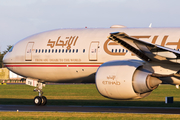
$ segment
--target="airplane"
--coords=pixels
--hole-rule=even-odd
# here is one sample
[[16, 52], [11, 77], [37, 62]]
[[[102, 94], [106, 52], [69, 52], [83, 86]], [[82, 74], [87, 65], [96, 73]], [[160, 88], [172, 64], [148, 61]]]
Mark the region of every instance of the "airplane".
[[13, 72], [26, 78], [26, 84], [37, 87], [33, 90], [39, 93], [34, 99], [34, 105], [45, 105], [47, 102], [47, 98], [43, 94], [42, 88], [45, 87], [45, 82], [62, 83], [95, 83], [98, 90], [101, 95], [112, 99], [126, 100], [133, 99], [140, 99], [147, 96], [162, 83], [166, 83], [178, 86], [180, 85], [180, 28], [130, 28], [119, 25], [114, 25], [109, 28], [90, 28], [68, 29], [60, 29], [48, 31], [36, 34], [23, 39], [16, 43], [3, 58], [3, 62], [6, 67]]

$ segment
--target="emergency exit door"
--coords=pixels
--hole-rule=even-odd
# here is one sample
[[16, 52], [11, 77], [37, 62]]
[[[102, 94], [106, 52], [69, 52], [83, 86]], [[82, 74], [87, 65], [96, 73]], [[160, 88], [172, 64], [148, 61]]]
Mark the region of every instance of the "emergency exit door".
[[97, 41], [93, 41], [92, 43], [91, 41], [90, 47], [89, 56], [89, 60], [92, 61], [97, 61], [98, 57], [98, 50], [99, 42]]
[[29, 42], [27, 45], [26, 49], [25, 58], [26, 61], [32, 61], [32, 51], [34, 43], [35, 42]]

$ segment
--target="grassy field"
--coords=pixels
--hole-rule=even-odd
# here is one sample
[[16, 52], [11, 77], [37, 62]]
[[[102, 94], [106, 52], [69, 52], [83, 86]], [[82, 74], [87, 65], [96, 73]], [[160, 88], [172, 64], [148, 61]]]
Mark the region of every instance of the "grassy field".
[[180, 118], [180, 115], [172, 115], [154, 114], [135, 114], [117, 113], [68, 113], [50, 112], [14, 112], [0, 112], [0, 120], [10, 119], [15, 120], [24, 120], [28, 119], [35, 120], [35, 119], [42, 120], [78, 120], [121, 120], [151, 120], [176, 120]]
[[[48, 105], [79, 105], [108, 106], [137, 106], [160, 107], [180, 107], [180, 93], [179, 95], [180, 90], [175, 88], [175, 86], [167, 85], [160, 85], [157, 89], [153, 91], [151, 95], [143, 99], [125, 101], [123, 100], [114, 100], [105, 98], [99, 94], [94, 84], [61, 84], [57, 85], [47, 85], [43, 90], [45, 95], [48, 99]], [[32, 119], [49, 120], [53, 119], [54, 120], [58, 119], [65, 120], [72, 120], [70, 119], [77, 120], [107, 120], [105, 119], [111, 120], [120, 119], [125, 120], [140, 119], [147, 120], [151, 119], [160, 120], [173, 120], [180, 118], [180, 115], [174, 115], [152, 114], [136, 114], [114, 113], [76, 113], [44, 112], [0, 112], [0, 120], [9, 119], [17, 120]], [[22, 84], [23, 85], [9, 84], [5, 85], [0, 85], [0, 104], [23, 105], [33, 105], [33, 98], [39, 93], [33, 92], [34, 87], [29, 86]], [[165, 104], [165, 96], [174, 96], [174, 104]]]
[[[147, 97], [142, 99], [132, 100], [114, 100], [106, 98], [100, 95], [97, 90], [95, 85], [93, 84], [61, 84], [57, 85], [47, 85], [47, 86], [43, 88], [44, 94], [47, 97], [48, 101], [48, 105], [78, 105], [109, 106], [138, 106], [159, 107], [180, 107], [180, 90], [175, 88], [175, 86], [169, 85], [160, 85], [157, 89], [153, 91], [151, 95]], [[24, 85], [11, 85], [7, 84], [9, 85], [1, 85], [0, 88], [0, 104], [29, 105], [33, 105], [33, 98], [39, 94], [37, 92], [33, 92], [34, 87], [29, 86], [22, 84]], [[168, 96], [173, 96], [174, 98], [174, 103], [172, 104], [165, 104], [165, 97]]]

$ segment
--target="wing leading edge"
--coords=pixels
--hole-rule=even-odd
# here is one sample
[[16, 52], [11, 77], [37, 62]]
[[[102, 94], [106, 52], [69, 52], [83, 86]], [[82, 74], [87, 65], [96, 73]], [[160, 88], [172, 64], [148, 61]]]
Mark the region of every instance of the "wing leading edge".
[[114, 41], [127, 49], [133, 53], [141, 59], [147, 62], [154, 61], [159, 61], [164, 62], [166, 61], [177, 62], [179, 58], [180, 61], [180, 52], [176, 50], [169, 48], [154, 44], [144, 41], [134, 38], [130, 36], [123, 32], [117, 32], [113, 33], [110, 33], [109, 39]]

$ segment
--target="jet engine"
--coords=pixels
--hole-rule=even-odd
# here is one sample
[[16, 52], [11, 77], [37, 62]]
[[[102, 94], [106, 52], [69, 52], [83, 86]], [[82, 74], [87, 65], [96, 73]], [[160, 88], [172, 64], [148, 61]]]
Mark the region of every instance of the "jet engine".
[[113, 61], [107, 62], [101, 65], [97, 70], [95, 80], [97, 88], [101, 95], [102, 95], [109, 98], [116, 99], [136, 99], [143, 98], [149, 95], [153, 90], [157, 88], [160, 83], [162, 83], [162, 81], [155, 77], [152, 77], [153, 69], [152, 70], [151, 66], [147, 65], [141, 61], [136, 61], [130, 60], [128, 61]]

